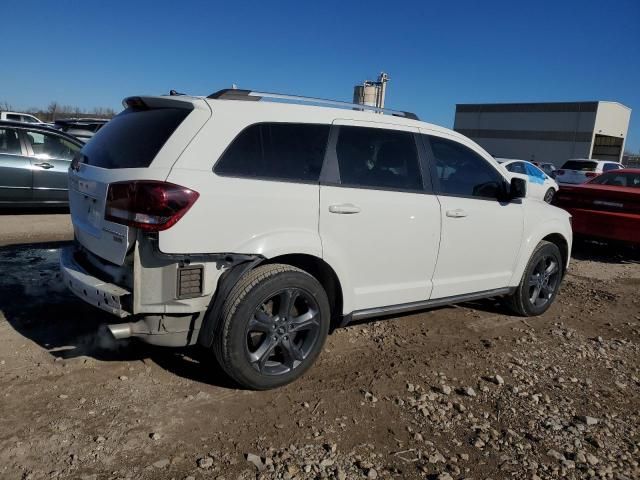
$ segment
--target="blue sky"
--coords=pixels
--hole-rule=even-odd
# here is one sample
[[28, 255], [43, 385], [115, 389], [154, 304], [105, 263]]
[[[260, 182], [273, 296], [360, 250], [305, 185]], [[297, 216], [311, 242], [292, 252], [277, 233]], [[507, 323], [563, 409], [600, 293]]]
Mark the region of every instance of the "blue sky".
[[20, 108], [48, 105], [52, 101], [84, 107], [101, 106], [119, 108], [121, 99], [132, 94], [161, 94], [173, 89], [194, 94], [207, 94], [235, 83], [241, 87], [351, 100], [353, 84], [375, 77], [382, 69], [391, 75], [386, 106], [413, 111], [429, 122], [452, 127], [456, 103], [541, 101], [616, 100], [634, 109], [626, 147], [640, 152], [640, 0], [590, 1], [415, 1], [287, 1], [265, 2], [136, 1], [4, 0], [2, 6], [3, 67], [0, 72], [0, 99]]

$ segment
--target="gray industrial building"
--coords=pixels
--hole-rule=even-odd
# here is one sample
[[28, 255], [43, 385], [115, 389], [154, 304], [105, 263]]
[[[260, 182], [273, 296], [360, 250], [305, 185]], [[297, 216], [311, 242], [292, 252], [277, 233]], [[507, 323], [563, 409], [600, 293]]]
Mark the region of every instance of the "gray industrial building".
[[457, 104], [454, 129], [475, 141], [495, 157], [516, 158], [539, 162], [550, 162], [560, 167], [569, 158], [589, 158], [606, 160], [621, 161], [631, 113], [631, 109], [617, 102], [599, 101], [583, 102], [484, 104]]

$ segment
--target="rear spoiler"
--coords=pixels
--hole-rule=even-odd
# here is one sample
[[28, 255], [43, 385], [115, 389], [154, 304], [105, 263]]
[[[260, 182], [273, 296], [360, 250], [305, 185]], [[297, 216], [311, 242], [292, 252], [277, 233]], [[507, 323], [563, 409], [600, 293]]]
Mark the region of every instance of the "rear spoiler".
[[134, 110], [144, 110], [156, 108], [178, 108], [190, 110], [197, 108], [199, 104], [203, 104], [201, 108], [208, 109], [205, 102], [200, 98], [196, 97], [182, 96], [133, 96], [125, 98], [122, 103], [125, 108], [130, 108]]

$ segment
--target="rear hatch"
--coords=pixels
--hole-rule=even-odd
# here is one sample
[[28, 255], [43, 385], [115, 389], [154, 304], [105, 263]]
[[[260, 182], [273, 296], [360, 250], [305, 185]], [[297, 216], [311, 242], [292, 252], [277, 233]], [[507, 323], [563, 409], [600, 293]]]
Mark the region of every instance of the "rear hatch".
[[98, 131], [82, 149], [72, 163], [69, 173], [69, 202], [75, 238], [84, 247], [99, 257], [118, 265], [122, 265], [129, 249], [133, 246], [139, 228], [145, 228], [145, 223], [154, 212], [141, 212], [133, 215], [122, 205], [128, 205], [122, 199], [127, 196], [141, 202], [158, 195], [171, 204], [176, 186], [170, 186], [169, 193], [164, 189], [164, 183], [173, 165], [189, 143], [211, 115], [211, 110], [203, 99], [181, 96], [177, 97], [130, 97], [124, 101], [125, 109]]
[[556, 181], [561, 183], [580, 184], [585, 182], [597, 175], [596, 170], [598, 164], [597, 161], [587, 160], [570, 160], [565, 163], [561, 169], [557, 170], [556, 175]]

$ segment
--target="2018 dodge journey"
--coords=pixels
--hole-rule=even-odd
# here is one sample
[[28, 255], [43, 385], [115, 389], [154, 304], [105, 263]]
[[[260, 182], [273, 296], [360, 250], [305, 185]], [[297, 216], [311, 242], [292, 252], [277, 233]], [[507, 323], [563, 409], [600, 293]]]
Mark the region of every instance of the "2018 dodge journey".
[[487, 297], [500, 297], [519, 315], [540, 315], [552, 305], [568, 263], [573, 234], [567, 212], [526, 195], [526, 179], [503, 169], [483, 148], [456, 132], [419, 121], [413, 114], [307, 98], [240, 90], [223, 90], [205, 98], [188, 96], [130, 97], [124, 101], [126, 109], [103, 127], [72, 162], [69, 173], [69, 201], [75, 237], [74, 245], [61, 252], [60, 264], [65, 283], [78, 297], [122, 319], [109, 327], [115, 338], [136, 337], [155, 345], [178, 346], [198, 344], [211, 350], [227, 373], [245, 388], [265, 389], [283, 385], [302, 375], [318, 357], [330, 329], [356, 319], [392, 314]]

